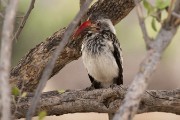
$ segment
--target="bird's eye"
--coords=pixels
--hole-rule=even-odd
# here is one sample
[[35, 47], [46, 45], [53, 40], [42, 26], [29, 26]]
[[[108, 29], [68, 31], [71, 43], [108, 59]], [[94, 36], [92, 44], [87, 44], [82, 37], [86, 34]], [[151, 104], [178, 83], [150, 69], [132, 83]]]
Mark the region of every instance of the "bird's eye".
[[99, 22], [98, 21], [97, 26], [101, 26], [101, 23]]
[[87, 37], [91, 37], [92, 35], [92, 33], [88, 33], [87, 36]]
[[95, 29], [99, 31], [100, 29], [101, 28], [97, 28]]

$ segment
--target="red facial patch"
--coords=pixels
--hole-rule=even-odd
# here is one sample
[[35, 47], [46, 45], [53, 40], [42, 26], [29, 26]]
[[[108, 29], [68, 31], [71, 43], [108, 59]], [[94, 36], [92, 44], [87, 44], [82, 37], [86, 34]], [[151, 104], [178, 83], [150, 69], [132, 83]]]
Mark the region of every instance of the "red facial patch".
[[80, 26], [76, 31], [74, 35], [72, 36], [76, 37], [86, 28], [90, 26], [91, 26], [92, 23], [88, 20], [89, 21], [86, 21], [82, 24]]

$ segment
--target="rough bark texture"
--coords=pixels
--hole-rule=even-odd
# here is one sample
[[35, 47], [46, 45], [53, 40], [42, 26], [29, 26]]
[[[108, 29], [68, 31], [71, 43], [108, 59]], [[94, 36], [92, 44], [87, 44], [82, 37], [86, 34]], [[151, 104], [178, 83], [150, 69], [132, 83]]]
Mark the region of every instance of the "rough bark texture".
[[[40, 102], [40, 104], [38, 107], [37, 111], [40, 111], [44, 110], [47, 111], [48, 116], [53, 115], [60, 115], [69, 113], [86, 112], [90, 112], [109, 113], [116, 112], [116, 111], [121, 103], [127, 91], [124, 88], [120, 87], [115, 87], [112, 89], [113, 88], [103, 89], [99, 89], [91, 91], [78, 90], [61, 93], [57, 91], [53, 91], [47, 92], [42, 94]], [[174, 113], [180, 115], [180, 89], [176, 89], [176, 90], [167, 91], [163, 90], [159, 91], [152, 90], [148, 91], [143, 95], [139, 108], [138, 113], [151, 112], [169, 112]], [[20, 118], [25, 117], [25, 116], [30, 104], [30, 101], [32, 97], [25, 97], [20, 100], [20, 102], [17, 107], [18, 107], [15, 116], [16, 118]], [[13, 105], [12, 109], [14, 113], [15, 108]], [[37, 112], [34, 116], [37, 116]]]
[[[46, 41], [41, 43], [29, 51], [20, 61], [17, 66], [14, 67], [11, 71], [10, 81], [12, 86], [18, 86], [20, 89], [22, 86], [24, 91], [31, 92], [36, 88], [43, 70], [44, 70], [45, 66], [50, 58], [51, 58], [52, 53], [62, 39], [62, 36], [65, 30], [65, 28], [59, 30], [53, 34], [53, 35], [46, 39]], [[134, 8], [135, 4], [134, 5], [134, 0], [100, 0], [94, 4], [89, 10], [86, 16], [84, 16], [83, 21], [85, 17], [86, 19], [90, 16], [91, 19], [96, 19], [96, 16], [102, 16], [110, 18], [115, 25], [117, 23], [122, 19]], [[55, 75], [58, 71], [62, 69], [65, 65], [74, 60], [79, 58], [81, 56], [80, 49], [81, 43], [81, 39], [71, 41], [65, 48], [64, 50], [57, 61], [52, 74], [51, 76]]]

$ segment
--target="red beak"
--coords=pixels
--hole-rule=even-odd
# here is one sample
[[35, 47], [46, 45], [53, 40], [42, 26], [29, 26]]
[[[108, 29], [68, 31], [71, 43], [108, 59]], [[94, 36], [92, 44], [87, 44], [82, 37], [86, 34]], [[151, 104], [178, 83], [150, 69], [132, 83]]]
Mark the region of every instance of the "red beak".
[[73, 38], [74, 38], [80, 35], [81, 32], [86, 28], [91, 26], [92, 25], [91, 21], [87, 20], [89, 21], [86, 21], [80, 25], [80, 26], [76, 31], [73, 36]]

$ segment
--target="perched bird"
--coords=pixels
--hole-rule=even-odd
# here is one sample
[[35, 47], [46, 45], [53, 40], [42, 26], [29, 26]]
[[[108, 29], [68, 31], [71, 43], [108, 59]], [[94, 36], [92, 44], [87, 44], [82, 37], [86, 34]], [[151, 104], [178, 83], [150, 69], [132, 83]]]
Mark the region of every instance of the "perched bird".
[[80, 26], [76, 31], [73, 37], [76, 37], [81, 36], [83, 40], [82, 43], [82, 49], [81, 47], [82, 54], [82, 58], [84, 65], [87, 70], [90, 79], [92, 84], [91, 87], [96, 89], [101, 88], [105, 88], [109, 87], [114, 84], [118, 85], [123, 84], [123, 79], [122, 54], [120, 44], [116, 36], [116, 32], [111, 20], [107, 19], [100, 19], [93, 21], [89, 20], [84, 22]]

